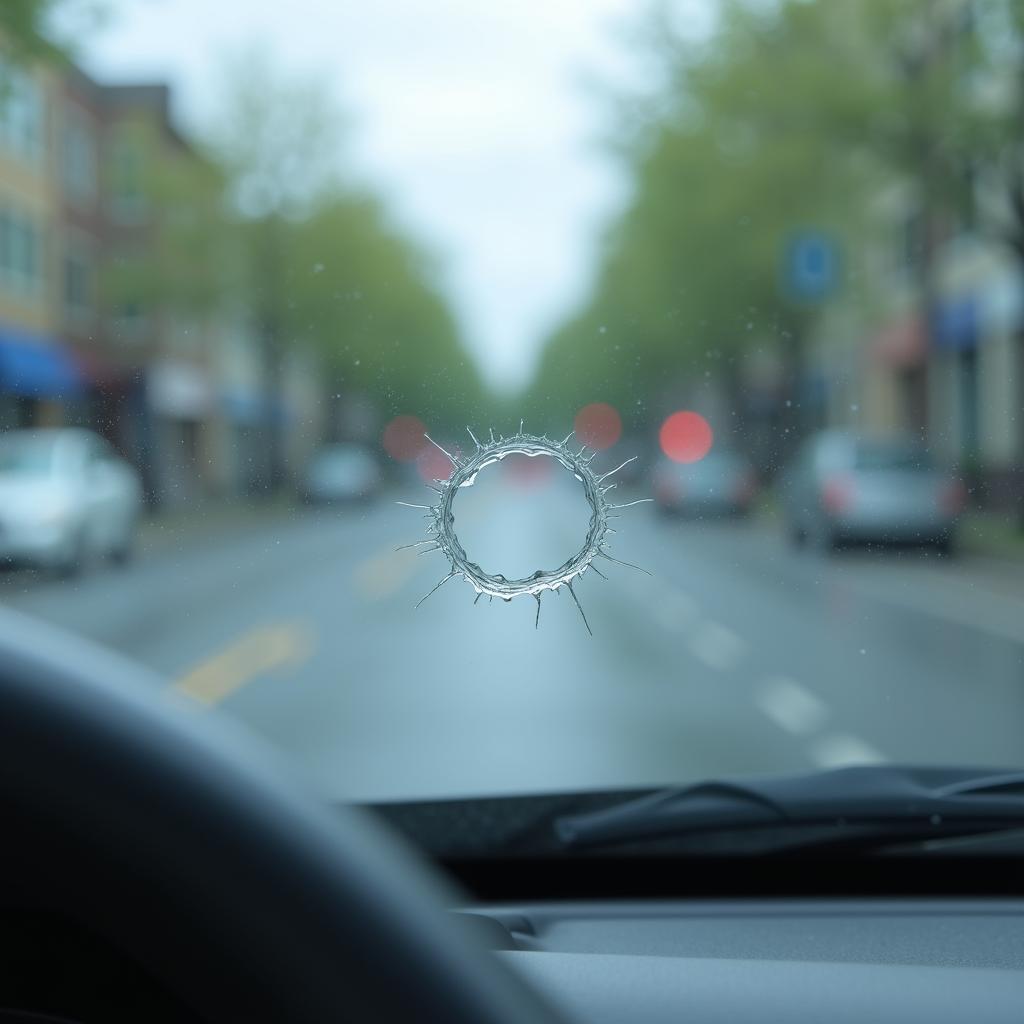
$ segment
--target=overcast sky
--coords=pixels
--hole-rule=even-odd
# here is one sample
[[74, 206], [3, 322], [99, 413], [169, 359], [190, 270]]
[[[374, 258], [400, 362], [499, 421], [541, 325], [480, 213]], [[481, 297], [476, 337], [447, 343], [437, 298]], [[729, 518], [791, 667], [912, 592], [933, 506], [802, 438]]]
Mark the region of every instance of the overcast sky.
[[82, 43], [83, 64], [103, 79], [162, 78], [175, 86], [178, 112], [187, 124], [206, 125], [216, 109], [223, 56], [262, 44], [282, 70], [322, 74], [324, 85], [355, 114], [354, 149], [359, 162], [386, 190], [399, 217], [442, 256], [445, 284], [469, 346], [490, 382], [512, 388], [527, 379], [546, 332], [583, 296], [592, 264], [592, 241], [602, 220], [622, 201], [623, 187], [613, 165], [596, 144], [604, 122], [601, 106], [581, 82], [593, 72], [623, 82], [635, 73], [620, 41], [624, 15], [639, 8], [636, 0], [206, 0], [107, 0], [112, 17]]

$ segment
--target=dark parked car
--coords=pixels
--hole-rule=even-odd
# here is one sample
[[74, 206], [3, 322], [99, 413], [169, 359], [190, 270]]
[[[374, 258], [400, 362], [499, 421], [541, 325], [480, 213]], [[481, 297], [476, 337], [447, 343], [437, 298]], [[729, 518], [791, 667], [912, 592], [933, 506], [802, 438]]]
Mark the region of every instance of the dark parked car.
[[757, 491], [756, 474], [751, 464], [740, 454], [726, 450], [713, 451], [698, 461], [690, 463], [679, 463], [666, 459], [659, 461], [653, 474], [653, 490], [656, 503], [660, 511], [667, 513], [706, 516], [738, 515], [748, 512]]

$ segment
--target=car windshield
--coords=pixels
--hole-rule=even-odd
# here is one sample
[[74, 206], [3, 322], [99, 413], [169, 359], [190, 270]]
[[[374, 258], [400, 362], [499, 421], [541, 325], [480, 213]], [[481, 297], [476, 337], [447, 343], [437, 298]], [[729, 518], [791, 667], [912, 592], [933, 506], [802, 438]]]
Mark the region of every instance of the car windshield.
[[[199, 0], [20, 0], [0, 6], [0, 605], [91, 641], [152, 669], [166, 694], [276, 749], [330, 799], [372, 802], [637, 788], [877, 763], [1024, 767], [1024, 6], [1015, 0], [557, 0], [541, 4]], [[74, 438], [75, 470], [63, 487], [14, 486], [51, 466], [53, 445], [32, 438], [60, 429]]]

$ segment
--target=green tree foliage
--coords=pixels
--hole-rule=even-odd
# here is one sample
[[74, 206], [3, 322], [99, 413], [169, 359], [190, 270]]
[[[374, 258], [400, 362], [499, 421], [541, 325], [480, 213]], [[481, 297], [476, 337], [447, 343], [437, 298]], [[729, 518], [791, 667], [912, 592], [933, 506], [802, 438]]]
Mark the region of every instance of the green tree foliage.
[[625, 169], [633, 185], [631, 203], [608, 231], [589, 303], [550, 339], [534, 390], [557, 389], [571, 401], [611, 400], [625, 410], [644, 409], [647, 399], [675, 383], [696, 380], [709, 371], [728, 375], [739, 353], [752, 345], [775, 345], [797, 373], [801, 340], [816, 312], [790, 300], [779, 283], [783, 252], [793, 232], [811, 227], [839, 238], [844, 252], [857, 253], [872, 229], [868, 208], [881, 182], [909, 181], [926, 209], [955, 206], [963, 194], [967, 169], [1005, 136], [1005, 114], [979, 97], [978, 85], [997, 57], [963, 13], [965, 6], [920, 0], [859, 0], [852, 4], [817, 0], [724, 0], [710, 37], [698, 42], [679, 33], [664, 4], [649, 12], [640, 38], [662, 84], [639, 118], [636, 104], [626, 105], [632, 120], [619, 126]]
[[[61, 61], [68, 52], [73, 52], [82, 38], [103, 21], [108, 11], [107, 0], [3, 0], [0, 4], [0, 36], [6, 49], [17, 59], [29, 59], [43, 57]], [[61, 21], [61, 39], [55, 39], [52, 31], [57, 20]]]
[[480, 384], [475, 370], [460, 343], [457, 325], [433, 277], [428, 256], [390, 221], [379, 198], [348, 183], [342, 173], [345, 120], [314, 81], [283, 78], [257, 53], [228, 64], [224, 109], [204, 149], [169, 147], [153, 125], [142, 122], [129, 128], [145, 155], [147, 200], [159, 223], [149, 249], [111, 269], [111, 293], [192, 317], [228, 311], [248, 322], [262, 354], [268, 395], [280, 386], [282, 361], [289, 348], [299, 345], [319, 355], [325, 393], [353, 392], [374, 397], [383, 413], [412, 412], [439, 424], [452, 417], [462, 423], [480, 407]]
[[459, 342], [457, 326], [432, 277], [427, 256], [390, 224], [380, 202], [370, 195], [343, 191], [324, 197], [307, 215], [289, 227], [283, 293], [287, 301], [287, 334], [293, 341], [315, 347], [327, 361], [332, 382], [342, 388], [376, 395], [389, 413], [414, 412], [436, 423], [463, 423], [479, 409], [480, 387], [476, 372]]
[[374, 396], [386, 412], [413, 412], [437, 422], [451, 418], [462, 421], [479, 406], [481, 390], [477, 374], [460, 343], [457, 325], [431, 272], [427, 255], [390, 221], [379, 198], [364, 188], [355, 187], [344, 172], [347, 121], [314, 79], [282, 77], [261, 53], [248, 53], [228, 65], [225, 106], [212, 145], [226, 174], [231, 209], [238, 226], [237, 275], [244, 306], [253, 310], [271, 347], [281, 350], [291, 345], [308, 345], [322, 356], [327, 391], [356, 391]]
[[5, 0], [0, 7], [0, 34], [7, 43], [17, 54], [34, 54], [50, 51], [50, 44], [45, 40], [44, 30], [49, 16], [58, 4], [59, 0]]

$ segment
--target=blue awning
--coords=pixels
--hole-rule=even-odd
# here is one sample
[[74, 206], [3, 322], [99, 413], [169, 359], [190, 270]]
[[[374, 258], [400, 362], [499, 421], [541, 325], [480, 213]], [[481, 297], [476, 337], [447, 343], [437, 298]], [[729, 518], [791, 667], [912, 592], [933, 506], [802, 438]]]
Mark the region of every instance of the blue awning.
[[56, 342], [0, 325], [0, 391], [29, 397], [48, 398], [75, 397], [83, 392], [83, 377], [80, 369], [70, 354]]

